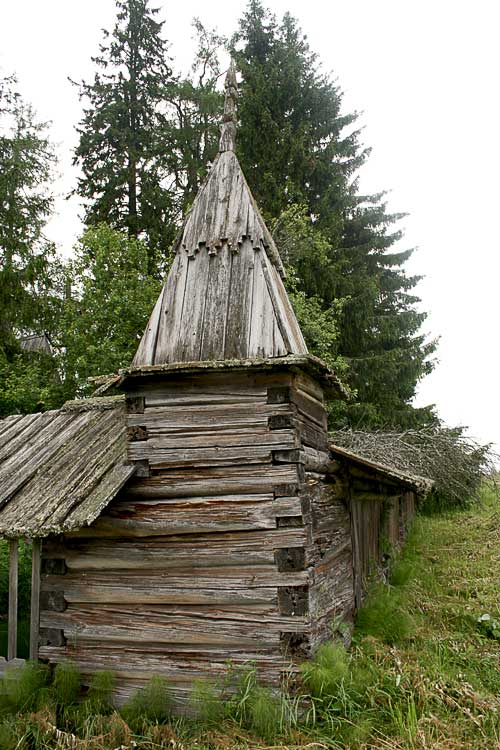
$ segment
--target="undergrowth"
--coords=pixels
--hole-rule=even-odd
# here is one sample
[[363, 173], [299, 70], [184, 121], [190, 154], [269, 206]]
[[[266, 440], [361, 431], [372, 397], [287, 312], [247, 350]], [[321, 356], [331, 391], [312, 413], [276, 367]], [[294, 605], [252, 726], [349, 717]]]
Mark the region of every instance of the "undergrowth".
[[374, 584], [358, 617], [350, 652], [335, 642], [325, 643], [291, 678], [291, 689], [280, 692], [259, 683], [255, 668], [229, 669], [225, 679], [196, 682], [189, 704], [197, 719], [174, 718], [173, 697], [166, 681], [155, 676], [117, 712], [111, 704], [114, 682], [111, 673], [97, 673], [82, 694], [80, 676], [72, 664], [59, 665], [51, 677], [48, 669], [37, 664], [9, 672], [0, 687], [0, 750], [46, 750], [64, 748], [75, 750], [157, 750], [222, 750], [268, 748], [287, 750], [294, 748], [354, 750], [500, 750], [500, 604], [497, 584], [500, 543], [500, 507], [493, 491], [485, 488], [480, 506], [438, 516], [417, 518], [404, 550], [393, 566], [389, 585]]

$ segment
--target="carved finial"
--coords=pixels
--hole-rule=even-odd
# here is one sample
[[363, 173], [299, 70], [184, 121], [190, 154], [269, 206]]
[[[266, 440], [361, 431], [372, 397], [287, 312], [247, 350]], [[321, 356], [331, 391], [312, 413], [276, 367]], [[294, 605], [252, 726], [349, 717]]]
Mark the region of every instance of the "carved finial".
[[219, 152], [235, 151], [236, 133], [236, 125], [237, 121], [236, 110], [237, 88], [236, 68], [232, 59], [231, 61], [225, 83], [225, 98], [223, 120], [221, 127], [221, 135], [219, 145]]

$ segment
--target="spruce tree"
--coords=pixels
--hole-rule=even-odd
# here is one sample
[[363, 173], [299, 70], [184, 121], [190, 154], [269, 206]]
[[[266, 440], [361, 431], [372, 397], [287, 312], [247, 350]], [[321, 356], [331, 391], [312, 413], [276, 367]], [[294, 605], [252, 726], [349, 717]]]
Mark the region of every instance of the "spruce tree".
[[151, 8], [148, 0], [116, 0], [117, 20], [112, 34], [106, 31], [97, 56], [92, 58], [97, 68], [93, 81], [78, 83], [80, 98], [88, 102], [78, 129], [80, 137], [73, 161], [81, 167], [83, 175], [78, 182], [77, 192], [85, 201], [87, 226], [105, 222], [117, 230], [125, 229], [130, 237], [143, 239], [149, 247], [150, 271], [154, 269], [157, 248], [167, 251], [175, 233], [173, 218], [174, 209], [168, 183], [170, 169], [165, 146], [169, 124], [166, 100], [168, 87], [173, 79], [167, 56], [168, 46], [162, 35], [163, 22], [157, 20], [158, 9]]
[[343, 113], [341, 91], [321, 70], [319, 63], [294, 19], [287, 13], [280, 24], [258, 0], [250, 0], [232, 45], [242, 77], [239, 110], [241, 124], [238, 135], [239, 156], [251, 187], [269, 220], [276, 222], [278, 243], [283, 242], [282, 218], [299, 205], [328, 246], [323, 254], [311, 254], [302, 243], [292, 262], [296, 275], [295, 287], [308, 298], [320, 299], [325, 312], [337, 304], [336, 354], [349, 365], [345, 376], [357, 398], [352, 404], [334, 413], [334, 421], [366, 426], [402, 425], [432, 418], [431, 412], [417, 412], [410, 406], [418, 380], [430, 370], [434, 343], [426, 343], [419, 330], [426, 315], [416, 312], [417, 298], [411, 292], [419, 279], [405, 275], [404, 264], [412, 251], [398, 251], [395, 247], [402, 235], [394, 226], [402, 216], [387, 213], [382, 194], [366, 196], [359, 194], [357, 176], [370, 151], [361, 145], [356, 113]]

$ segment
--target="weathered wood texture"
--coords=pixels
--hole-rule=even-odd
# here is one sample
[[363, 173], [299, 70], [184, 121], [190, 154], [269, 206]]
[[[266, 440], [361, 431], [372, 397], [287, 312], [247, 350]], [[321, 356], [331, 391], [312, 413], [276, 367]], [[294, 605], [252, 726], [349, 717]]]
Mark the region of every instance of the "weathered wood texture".
[[405, 539], [410, 524], [415, 514], [416, 504], [416, 492], [396, 485], [392, 476], [388, 476], [384, 479], [379, 470], [375, 476], [371, 470], [361, 471], [344, 460], [343, 470], [349, 484], [353, 549], [353, 564], [356, 607], [360, 607], [370, 581], [377, 577], [384, 578], [394, 552], [401, 546]]
[[34, 539], [32, 542], [32, 559], [31, 592], [30, 623], [30, 635], [29, 654], [30, 660], [34, 661], [38, 659], [39, 638], [40, 616], [40, 594], [41, 572], [41, 552], [42, 544], [40, 539]]
[[18, 618], [18, 562], [19, 556], [17, 539], [9, 541], [9, 585], [8, 608], [8, 635], [7, 658], [10, 661], [17, 657], [17, 640]]
[[117, 673], [120, 698], [140, 686], [152, 672], [167, 675], [178, 697], [186, 696], [195, 677], [215, 677], [226, 670], [228, 658], [236, 666], [254, 661], [264, 681], [276, 685], [300, 653], [294, 643], [309, 639], [311, 573], [304, 554], [309, 541], [304, 523], [304, 504], [308, 489], [304, 472], [327, 466], [326, 419], [321, 389], [305, 373], [231, 373], [221, 372], [147, 380], [127, 392], [129, 460], [139, 468], [137, 474], [92, 525], [44, 542], [41, 607], [40, 657], [54, 661], [64, 658], [75, 658], [83, 674], [108, 667]]
[[307, 348], [282, 281], [283, 267], [277, 250], [251, 194], [234, 151], [225, 151], [217, 156], [209, 176], [197, 197], [186, 219], [175, 248], [176, 255], [164, 287], [156, 304], [134, 359], [133, 366], [155, 365], [174, 362], [210, 361], [284, 356], [288, 354], [307, 354]]
[[69, 403], [61, 409], [43, 413], [10, 418], [0, 421], [0, 533], [10, 537], [40, 537], [79, 527], [93, 521], [135, 470], [126, 463], [125, 405], [121, 399], [95, 399]]
[[316, 474], [309, 474], [303, 490], [303, 502], [306, 509], [304, 516], [308, 538], [306, 553], [306, 565], [311, 571], [309, 625], [309, 647], [312, 651], [323, 641], [331, 638], [334, 634], [343, 636], [347, 642], [348, 627], [352, 624], [354, 609], [354, 587], [351, 530], [351, 522], [346, 483], [340, 477], [327, 482]]
[[379, 571], [390, 546], [398, 546], [414, 511], [414, 495], [393, 476], [330, 453], [327, 448], [326, 416], [322, 390], [310, 376], [300, 371], [251, 371], [192, 372], [130, 379], [126, 395], [129, 462], [138, 470], [93, 524], [44, 541], [40, 625], [40, 657], [54, 662], [74, 658], [85, 677], [100, 669], [113, 669], [117, 678], [117, 702], [144, 684], [155, 672], [168, 677], [181, 711], [196, 677], [216, 678], [226, 672], [228, 659], [235, 667], [254, 662], [264, 683], [274, 685], [334, 632], [349, 640], [354, 610], [361, 603], [369, 577]]

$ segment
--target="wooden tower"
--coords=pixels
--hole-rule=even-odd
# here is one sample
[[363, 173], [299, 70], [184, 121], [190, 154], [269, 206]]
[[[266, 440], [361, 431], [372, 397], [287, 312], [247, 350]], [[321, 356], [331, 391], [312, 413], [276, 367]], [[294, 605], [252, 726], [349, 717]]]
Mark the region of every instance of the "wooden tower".
[[[174, 262], [124, 383], [127, 399], [130, 461], [138, 464], [136, 476], [127, 486], [122, 500], [109, 509], [106, 528], [130, 535], [129, 545], [139, 544], [148, 556], [147, 597], [158, 619], [155, 633], [163, 632], [148, 670], [166, 669], [179, 688], [190, 677], [220, 674], [228, 658], [234, 664], [254, 662], [265, 680], [276, 685], [293, 660], [303, 659], [320, 640], [331, 636], [330, 624], [351, 610], [353, 587], [349, 513], [341, 503], [329, 502], [332, 486], [317, 481], [329, 465], [324, 389], [339, 392], [338, 382], [322, 361], [310, 356], [283, 284], [284, 271], [279, 254], [247, 184], [234, 150], [236, 77], [232, 66], [226, 82], [226, 99], [219, 154], [177, 237]], [[141, 620], [154, 621], [147, 605]]]

